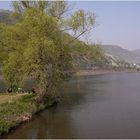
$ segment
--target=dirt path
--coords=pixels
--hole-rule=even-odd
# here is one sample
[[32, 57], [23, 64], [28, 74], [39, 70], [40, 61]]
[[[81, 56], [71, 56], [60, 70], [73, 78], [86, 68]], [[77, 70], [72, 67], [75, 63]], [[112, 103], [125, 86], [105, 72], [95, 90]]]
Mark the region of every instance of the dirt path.
[[9, 102], [13, 102], [19, 98], [27, 94], [25, 93], [23, 94], [7, 94], [3, 95], [5, 94], [0, 95], [0, 104], [6, 103]]

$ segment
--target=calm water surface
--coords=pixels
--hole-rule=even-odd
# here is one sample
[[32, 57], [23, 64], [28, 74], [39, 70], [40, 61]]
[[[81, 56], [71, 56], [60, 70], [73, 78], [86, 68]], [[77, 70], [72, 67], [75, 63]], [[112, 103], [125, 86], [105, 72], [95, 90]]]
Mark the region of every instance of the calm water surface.
[[61, 91], [64, 95], [60, 104], [42, 112], [35, 117], [31, 122], [24, 124], [14, 131], [9, 134], [6, 138], [42, 138], [140, 138], [140, 74], [134, 74], [118, 74], [104, 75], [90, 76], [80, 77], [76, 78], [63, 87]]

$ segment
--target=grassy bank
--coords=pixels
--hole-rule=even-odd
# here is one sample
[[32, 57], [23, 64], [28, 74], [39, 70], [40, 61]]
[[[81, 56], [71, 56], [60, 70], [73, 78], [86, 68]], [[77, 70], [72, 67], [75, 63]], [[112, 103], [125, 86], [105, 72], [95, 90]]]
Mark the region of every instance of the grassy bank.
[[45, 109], [47, 107], [52, 105], [54, 101], [54, 99], [49, 99], [51, 98], [46, 99], [46, 104], [39, 104], [41, 105], [37, 106], [34, 100], [35, 95], [34, 94], [30, 94], [26, 93], [28, 94], [0, 94], [0, 136], [1, 138], [2, 134], [7, 133], [13, 128], [14, 128], [20, 124], [24, 122], [29, 121], [35, 113], [39, 112], [41, 110]]

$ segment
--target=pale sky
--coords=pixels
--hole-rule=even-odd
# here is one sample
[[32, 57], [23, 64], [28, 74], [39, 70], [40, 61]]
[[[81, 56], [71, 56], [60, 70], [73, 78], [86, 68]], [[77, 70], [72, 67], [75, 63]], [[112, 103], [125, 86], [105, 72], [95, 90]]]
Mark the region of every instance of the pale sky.
[[[74, 9], [74, 10], [81, 9], [94, 12], [97, 17], [96, 20], [96, 25], [89, 37], [91, 42], [100, 42], [103, 44], [107, 44], [118, 45], [126, 49], [131, 49], [129, 50], [136, 49], [140, 49], [140, 1], [78, 1], [73, 3], [75, 4]], [[0, 1], [0, 9], [12, 9], [11, 6], [11, 2], [9, 1]]]

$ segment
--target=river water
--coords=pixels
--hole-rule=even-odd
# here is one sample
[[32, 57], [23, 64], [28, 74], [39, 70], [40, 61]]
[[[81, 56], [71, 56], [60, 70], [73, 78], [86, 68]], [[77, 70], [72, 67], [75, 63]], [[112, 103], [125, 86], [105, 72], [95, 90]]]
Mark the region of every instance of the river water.
[[22, 125], [5, 137], [10, 139], [15, 138], [17, 139], [22, 138], [82, 138], [140, 138], [140, 73], [127, 73], [125, 74], [113, 74], [103, 75], [89, 76], [77, 77], [67, 83], [61, 90], [63, 97], [61, 103], [36, 115], [32, 121], [28, 123]]

